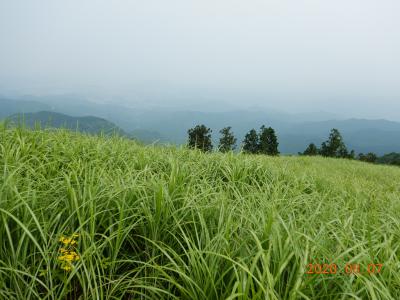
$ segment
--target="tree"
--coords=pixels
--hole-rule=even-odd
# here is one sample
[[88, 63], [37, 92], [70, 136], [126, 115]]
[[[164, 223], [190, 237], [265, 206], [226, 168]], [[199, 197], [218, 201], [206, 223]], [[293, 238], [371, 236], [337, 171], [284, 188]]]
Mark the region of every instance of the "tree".
[[259, 137], [258, 148], [259, 153], [266, 154], [268, 153], [269, 145], [269, 133], [267, 129], [263, 124], [260, 129]]
[[325, 142], [322, 143], [321, 148], [321, 155], [328, 157], [337, 157], [338, 155], [339, 148], [341, 148], [340, 151], [342, 152], [346, 150], [347, 151], [344, 146], [340, 132], [336, 129], [332, 129], [330, 133], [329, 139]]
[[378, 158], [376, 154], [371, 152], [370, 152], [365, 155], [366, 154], [361, 153], [358, 155], [358, 159], [361, 161], [367, 162], [374, 163], [376, 162]]
[[231, 131], [231, 127], [226, 127], [222, 129], [221, 128], [220, 132], [222, 136], [221, 137], [219, 141], [219, 150], [222, 152], [226, 152], [234, 150], [236, 146], [235, 146], [237, 139], [236, 139]]
[[354, 152], [353, 150], [349, 153], [346, 146], [345, 145], [342, 137], [340, 133], [337, 129], [332, 129], [330, 133], [329, 139], [325, 142], [323, 142], [321, 146], [320, 153], [323, 156], [329, 157], [346, 158], [354, 158]]
[[348, 156], [349, 159], [355, 159], [355, 151], [353, 150], [351, 150], [349, 155]]
[[400, 166], [400, 153], [391, 152], [393, 153], [386, 154], [381, 157], [378, 158], [377, 161], [379, 163], [385, 164], [396, 165]]
[[303, 155], [314, 156], [318, 155], [319, 150], [318, 149], [314, 143], [311, 143], [302, 154]]
[[341, 143], [336, 152], [336, 157], [344, 158], [348, 158], [349, 157], [349, 153], [345, 145], [343, 144], [345, 143]]
[[188, 130], [188, 146], [193, 149], [196, 148], [201, 150], [204, 152], [208, 152], [212, 150], [213, 146], [212, 147], [211, 134], [212, 130], [204, 125], [198, 125]]
[[327, 143], [328, 142], [323, 142], [321, 145], [319, 152], [320, 155], [327, 157], [332, 156], [332, 154], [330, 152], [329, 147]]
[[278, 147], [279, 144], [274, 129], [270, 127], [266, 128], [263, 124], [260, 129], [259, 140], [259, 144], [258, 149], [260, 154], [261, 153], [269, 155], [277, 155], [279, 154]]
[[249, 153], [254, 153], [252, 154], [258, 153], [259, 149], [259, 138], [257, 133], [255, 129], [251, 129], [246, 135], [243, 142], [243, 151]]

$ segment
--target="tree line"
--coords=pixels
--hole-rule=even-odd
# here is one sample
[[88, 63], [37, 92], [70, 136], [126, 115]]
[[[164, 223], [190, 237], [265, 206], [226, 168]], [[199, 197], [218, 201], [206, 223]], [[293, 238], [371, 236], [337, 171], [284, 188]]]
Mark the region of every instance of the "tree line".
[[313, 142], [306, 148], [304, 152], [297, 154], [302, 155], [312, 156], [319, 155], [326, 157], [346, 158], [351, 159], [355, 158], [355, 150], [348, 151], [341, 134], [338, 129], [333, 128], [330, 133], [328, 140], [322, 143], [319, 149]]
[[[278, 147], [279, 143], [274, 129], [271, 127], [267, 127], [263, 124], [258, 133], [255, 129], [251, 129], [246, 135], [242, 143], [242, 151], [246, 153], [256, 154], [277, 155], [279, 154]], [[198, 125], [188, 130], [188, 147], [194, 149], [200, 149], [201, 151], [208, 152], [212, 151], [213, 147], [211, 133], [212, 135], [212, 130], [204, 125]], [[236, 148], [237, 139], [231, 130], [230, 125], [218, 131], [221, 135], [218, 146], [218, 151], [225, 152], [234, 151]]]
[[356, 157], [354, 150], [348, 151], [346, 146], [340, 133], [337, 129], [332, 129], [328, 140], [322, 143], [319, 149], [313, 142], [306, 148], [304, 152], [297, 154], [301, 155], [314, 156], [319, 155], [327, 157], [345, 158], [352, 159], [356, 159], [360, 161], [372, 163], [384, 164], [395, 165], [400, 165], [400, 153], [392, 153], [381, 156], [383, 157], [378, 157], [378, 155], [372, 152], [365, 153], [359, 153]]
[[[357, 157], [354, 150], [349, 151], [341, 134], [338, 129], [333, 128], [330, 132], [328, 139], [322, 143], [319, 149], [314, 143], [310, 143], [306, 149], [298, 154], [308, 156], [320, 156], [337, 158], [356, 159], [364, 162], [400, 165], [400, 153], [392, 153], [379, 157], [373, 152], [365, 153], [359, 153]], [[240, 150], [246, 153], [257, 154], [263, 154], [275, 156], [280, 154], [278, 149], [279, 143], [274, 128], [262, 125], [258, 132], [253, 128], [245, 136]], [[209, 152], [213, 150], [212, 137], [212, 130], [204, 125], [198, 125], [188, 130], [188, 147], [194, 149], [199, 149], [205, 152]], [[218, 147], [218, 151], [224, 152], [235, 151], [237, 144], [237, 139], [234, 135], [230, 126], [219, 130], [220, 136]]]

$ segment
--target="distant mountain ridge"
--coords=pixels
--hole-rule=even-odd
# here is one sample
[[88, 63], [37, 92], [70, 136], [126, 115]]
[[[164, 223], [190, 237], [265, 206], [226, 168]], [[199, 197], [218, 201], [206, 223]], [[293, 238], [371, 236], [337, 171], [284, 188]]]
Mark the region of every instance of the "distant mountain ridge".
[[50, 110], [52, 108], [47, 104], [36, 101], [28, 100], [19, 100], [17, 101], [12, 99], [4, 98], [0, 98], [0, 119], [2, 119], [16, 113], [28, 113], [42, 111]]
[[348, 148], [353, 149], [358, 153], [374, 152], [380, 155], [392, 152], [400, 152], [400, 123], [381, 119], [376, 120], [360, 119], [349, 119], [345, 120], [330, 120], [318, 122], [308, 122], [297, 124], [283, 131], [281, 138], [283, 151], [292, 151], [293, 148], [304, 148], [310, 143], [320, 144], [327, 139], [330, 129], [337, 128], [341, 133]]
[[41, 127], [62, 128], [93, 134], [103, 133], [108, 135], [115, 133], [121, 135], [128, 135], [123, 130], [113, 123], [104, 119], [92, 116], [76, 117], [54, 112], [46, 111], [39, 111], [41, 112], [27, 113], [20, 113], [12, 115], [7, 118], [10, 122], [17, 124], [24, 124], [29, 127], [33, 127], [38, 123]]
[[381, 155], [393, 152], [400, 152], [400, 123], [382, 119], [378, 120], [358, 119], [337, 119], [333, 120], [331, 115], [323, 113], [319, 117], [316, 113], [294, 114], [262, 109], [232, 110], [228, 106], [226, 111], [204, 111], [176, 110], [159, 108], [145, 109], [141, 107], [126, 107], [121, 105], [109, 103], [96, 103], [84, 100], [74, 95], [65, 95], [57, 97], [24, 97], [24, 100], [0, 100], [0, 119], [8, 111], [8, 115], [23, 112], [37, 112], [42, 110], [82, 117], [89, 115], [108, 120], [125, 132], [138, 139], [148, 143], [155, 142], [183, 144], [187, 141], [187, 130], [198, 124], [204, 124], [213, 130], [212, 134], [214, 143], [218, 143], [219, 135], [219, 130], [226, 126], [231, 126], [239, 144], [250, 129], [254, 128], [258, 130], [261, 125], [271, 126], [275, 129], [278, 136], [280, 152], [284, 154], [296, 154], [303, 151], [311, 143], [319, 145], [328, 138], [329, 133], [332, 128], [337, 128], [343, 135], [346, 145], [357, 152], [374, 152]]

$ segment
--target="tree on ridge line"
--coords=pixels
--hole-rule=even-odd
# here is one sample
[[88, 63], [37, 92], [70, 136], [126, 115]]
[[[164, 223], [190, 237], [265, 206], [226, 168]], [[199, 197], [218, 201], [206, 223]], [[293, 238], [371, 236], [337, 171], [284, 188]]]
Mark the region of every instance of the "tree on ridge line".
[[209, 152], [211, 151], [213, 147], [211, 137], [212, 130], [204, 125], [198, 125], [188, 130], [188, 147], [194, 149], [199, 149], [204, 152]]
[[257, 153], [261, 154], [272, 155], [279, 155], [278, 147], [279, 143], [277, 137], [273, 128], [271, 127], [266, 128], [263, 124], [258, 135], [255, 129], [251, 129], [246, 135], [243, 142], [243, 151], [247, 153], [257, 154]]
[[219, 148], [218, 146], [219, 151], [226, 153], [225, 152], [233, 151], [236, 147], [236, 142], [237, 140], [234, 135], [231, 131], [231, 127], [229, 125], [228, 127], [224, 127], [224, 128], [220, 130], [220, 134], [222, 135], [219, 141]]

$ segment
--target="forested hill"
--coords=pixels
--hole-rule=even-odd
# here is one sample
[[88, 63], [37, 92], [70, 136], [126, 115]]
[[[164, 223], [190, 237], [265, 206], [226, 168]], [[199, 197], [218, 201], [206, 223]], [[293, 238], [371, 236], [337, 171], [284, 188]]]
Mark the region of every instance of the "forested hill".
[[100, 133], [111, 134], [116, 133], [120, 135], [128, 135], [123, 130], [113, 123], [102, 118], [92, 116], [76, 117], [54, 112], [44, 111], [32, 113], [21, 113], [15, 114], [7, 118], [11, 122], [15, 124], [24, 124], [29, 127], [33, 127], [38, 123], [41, 127], [64, 128], [94, 134]]

